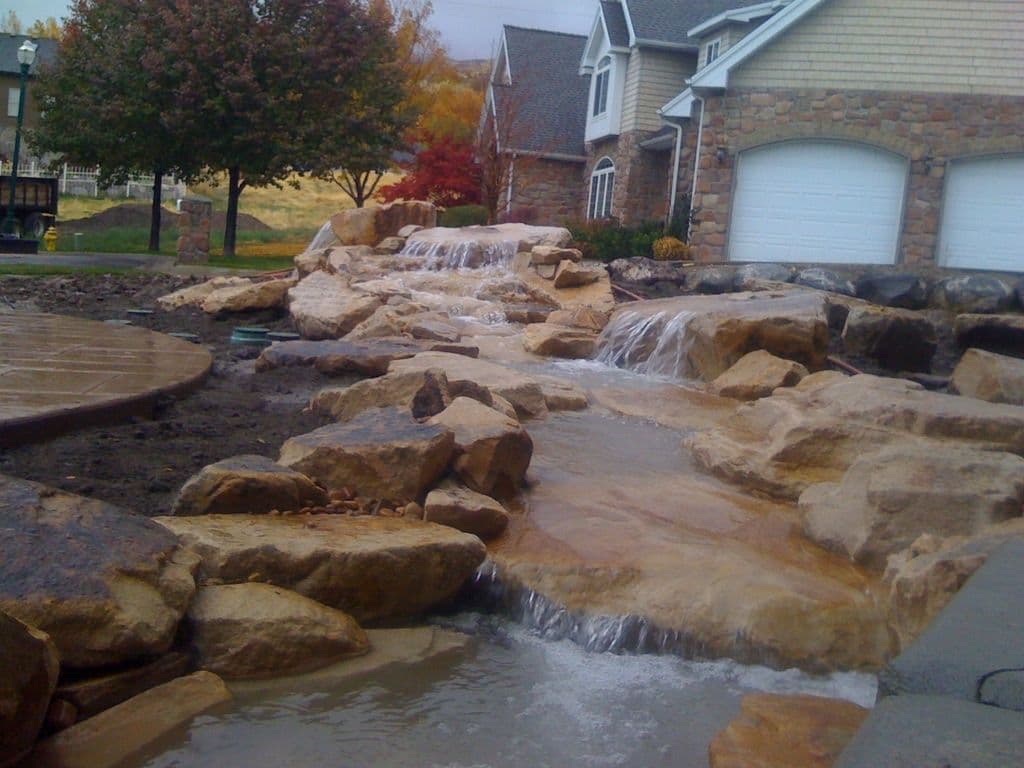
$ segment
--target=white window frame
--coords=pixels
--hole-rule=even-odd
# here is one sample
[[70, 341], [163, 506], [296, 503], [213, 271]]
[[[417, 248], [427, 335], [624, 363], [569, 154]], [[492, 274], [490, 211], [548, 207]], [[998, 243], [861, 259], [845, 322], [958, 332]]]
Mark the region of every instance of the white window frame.
[[591, 220], [612, 218], [612, 204], [615, 176], [615, 169], [613, 161], [606, 156], [601, 158], [595, 166], [590, 178], [587, 213], [587, 218]]
[[8, 100], [7, 111], [8, 117], [16, 118], [18, 114], [18, 110], [20, 97], [20, 88], [8, 88]]
[[607, 113], [608, 107], [610, 85], [612, 70], [612, 60], [610, 56], [606, 55], [599, 61], [597, 69], [594, 76], [595, 83], [591, 116], [597, 118]]
[[721, 48], [722, 38], [721, 36], [707, 42], [704, 49], [704, 66], [708, 66], [721, 56]]

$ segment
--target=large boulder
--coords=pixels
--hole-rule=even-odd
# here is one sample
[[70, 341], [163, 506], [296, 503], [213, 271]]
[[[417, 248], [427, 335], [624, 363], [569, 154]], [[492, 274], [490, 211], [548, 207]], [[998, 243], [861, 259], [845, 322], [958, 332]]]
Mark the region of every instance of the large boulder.
[[599, 360], [648, 373], [684, 378], [695, 376], [711, 382], [749, 352], [761, 349], [780, 357], [796, 361], [814, 371], [823, 367], [827, 353], [828, 333], [825, 297], [812, 292], [783, 291], [779, 292], [741, 293], [718, 296], [687, 296], [631, 303], [616, 311], [601, 337]]
[[324, 271], [315, 271], [288, 291], [289, 310], [298, 331], [307, 339], [335, 339], [345, 335], [375, 312], [381, 305], [380, 300], [374, 296], [351, 290], [344, 279]]
[[340, 610], [328, 607], [292, 591], [272, 585], [254, 582], [200, 587], [187, 613], [191, 644], [195, 652], [198, 666], [227, 678], [259, 677], [310, 671], [347, 657], [361, 655], [369, 651], [369, 642], [365, 633], [354, 619]]
[[849, 296], [856, 296], [856, 289], [853, 282], [833, 271], [817, 267], [802, 269], [796, 276], [794, 282], [799, 285], [822, 291]]
[[646, 286], [652, 286], [662, 283], [667, 284], [680, 288], [686, 284], [686, 275], [692, 266], [683, 261], [659, 261], [645, 257], [629, 257], [615, 260], [609, 263], [607, 269], [612, 280], [617, 283], [629, 283]]
[[935, 328], [926, 316], [911, 310], [885, 308], [869, 305], [850, 308], [842, 333], [843, 346], [847, 352], [873, 359], [886, 369], [897, 371], [929, 371], [937, 345]]
[[32, 747], [43, 724], [59, 675], [59, 659], [56, 647], [45, 633], [31, 627], [0, 611], [0, 737], [0, 766], [12, 765]]
[[794, 386], [809, 374], [807, 370], [802, 364], [777, 357], [764, 350], [758, 350], [744, 355], [741, 359], [711, 383], [710, 390], [720, 396], [743, 400], [753, 400], [770, 395], [776, 388]]
[[329, 425], [286, 441], [282, 447], [279, 463], [304, 474], [331, 490], [347, 488], [359, 496], [403, 503], [420, 499], [447, 469], [455, 450], [454, 436], [450, 430], [438, 425], [417, 423], [408, 411], [399, 407], [367, 411], [349, 422]]
[[282, 466], [268, 458], [256, 455], [244, 455], [223, 460], [205, 467], [185, 483], [175, 500], [172, 509], [173, 515], [228, 514], [238, 513], [253, 514], [274, 511], [292, 511], [311, 506], [324, 506], [328, 500], [326, 492], [303, 474]]
[[397, 407], [407, 410], [414, 410], [414, 405], [421, 407], [428, 401], [436, 401], [442, 406], [433, 412], [440, 412], [451, 400], [449, 382], [441, 368], [427, 369], [403, 373], [390, 373], [380, 377], [358, 382], [348, 387], [330, 387], [319, 390], [310, 400], [309, 408], [313, 413], [325, 414], [341, 422], [348, 422], [370, 409]]
[[448, 526], [485, 540], [500, 536], [508, 526], [509, 518], [507, 511], [499, 502], [490, 497], [454, 483], [444, 483], [428, 494], [424, 506], [424, 521]]
[[117, 768], [124, 765], [141, 763], [146, 755], [152, 752], [154, 745], [171, 734], [181, 732], [194, 717], [228, 704], [232, 697], [222, 679], [210, 672], [201, 671], [155, 687], [93, 717], [83, 721], [39, 743], [30, 758], [30, 765], [40, 768]]
[[0, 597], [0, 610], [47, 633], [55, 644], [65, 667], [99, 667], [123, 663], [136, 658], [164, 653], [171, 645], [179, 622], [195, 590], [192, 574], [196, 566], [195, 557], [181, 550], [177, 538], [151, 520], [106, 503], [70, 494], [35, 483], [0, 475]]
[[370, 516], [319, 515], [265, 516], [216, 515], [197, 517], [162, 517], [153, 519], [177, 535], [201, 556], [200, 577], [210, 583], [240, 583], [258, 581], [289, 589], [325, 605], [342, 610], [361, 623], [390, 622], [417, 617], [451, 600], [484, 559], [487, 552], [478, 538], [447, 527], [405, 519]]
[[411, 224], [426, 228], [436, 227], [437, 209], [432, 203], [420, 201], [391, 202], [375, 207], [358, 208], [342, 211], [331, 217], [330, 222], [334, 235], [342, 245], [360, 245], [375, 246], [386, 238], [398, 235], [399, 231]]
[[838, 482], [854, 461], [873, 449], [918, 436], [963, 442], [981, 448], [995, 448], [1019, 455], [1024, 454], [1024, 408], [925, 391], [920, 385], [903, 380], [863, 375], [847, 377], [835, 372], [821, 372], [807, 377], [796, 387], [777, 390], [772, 396], [741, 407], [720, 425], [687, 437], [687, 443], [700, 467], [743, 485], [769, 494], [796, 499], [807, 486], [820, 482]]
[[558, 266], [562, 261], [567, 260], [578, 263], [583, 259], [582, 252], [577, 249], [560, 247], [547, 245], [540, 245], [532, 247], [530, 262], [532, 266]]
[[284, 308], [289, 291], [297, 282], [291, 278], [253, 282], [248, 285], [227, 286], [213, 291], [204, 298], [201, 305], [204, 312], [211, 314], [253, 311]]
[[869, 710], [847, 701], [804, 695], [759, 694], [745, 695], [740, 703], [741, 713], [722, 731], [717, 734], [709, 746], [709, 765], [713, 768], [830, 768], [869, 714]]
[[316, 367], [321, 373], [332, 376], [350, 373], [368, 376], [379, 376], [385, 374], [392, 360], [413, 356], [424, 349], [420, 344], [403, 340], [378, 340], [363, 342], [344, 340], [328, 340], [314, 341], [299, 340], [274, 343], [262, 351], [255, 363], [256, 370], [260, 372], [281, 367], [304, 366]]
[[583, 306], [570, 310], [557, 310], [546, 313], [544, 319], [537, 321], [528, 319], [521, 321], [526, 323], [537, 322], [548, 322], [552, 324], [593, 331], [599, 333], [607, 326], [610, 318], [609, 313], [596, 310], [590, 307]]
[[688, 271], [686, 277], [686, 286], [689, 291], [700, 294], [717, 294], [730, 293], [736, 290], [737, 269], [729, 265], [716, 265], [712, 266], [696, 266]]
[[794, 278], [794, 271], [791, 267], [774, 263], [751, 263], [742, 265], [738, 270], [735, 276], [735, 286], [737, 290], [744, 291], [756, 290], [772, 283], [790, 283]]
[[910, 546], [922, 533], [945, 536], [974, 534], [990, 524], [1020, 516], [1024, 497], [1024, 459], [1009, 453], [982, 450], [930, 441], [906, 441], [856, 459], [840, 482], [813, 485], [803, 492], [799, 501], [806, 535], [823, 546], [844, 553], [856, 561], [873, 568], [883, 569], [889, 556]]
[[531, 324], [526, 327], [523, 338], [523, 345], [527, 352], [541, 356], [574, 359], [588, 359], [593, 356], [597, 343], [597, 333], [591, 330], [557, 325], [550, 322]]
[[943, 539], [927, 535], [923, 536], [907, 549], [890, 557], [885, 571], [885, 583], [889, 589], [890, 623], [900, 639], [903, 648], [907, 648], [948, 604], [972, 574], [985, 563], [990, 555], [1006, 543], [1015, 539], [1024, 539], [1024, 518], [1016, 517], [969, 536], [956, 536]]
[[564, 259], [558, 266], [553, 279], [554, 288], [559, 289], [577, 288], [596, 283], [608, 274], [605, 269], [597, 267], [587, 267], [569, 259]]
[[993, 314], [1007, 311], [1017, 303], [1013, 285], [1006, 280], [991, 275], [971, 274], [946, 278], [934, 284], [931, 295], [931, 302], [940, 308], [962, 313], [972, 313]]
[[473, 489], [482, 493], [508, 495], [515, 492], [524, 482], [534, 447], [530, 437], [517, 420], [468, 397], [456, 397], [446, 409], [430, 419], [429, 423], [451, 431], [454, 435], [456, 454], [454, 468], [463, 481]]
[[217, 291], [229, 288], [244, 289], [252, 286], [252, 281], [246, 277], [226, 276], [219, 276], [205, 282], [183, 288], [161, 297], [156, 300], [157, 305], [163, 310], [170, 311], [188, 306], [201, 306], [207, 297]]
[[954, 333], [957, 344], [961, 349], [974, 348], [1003, 353], [1020, 355], [1024, 349], [1024, 315], [1012, 314], [962, 314], [957, 316], [954, 322]]
[[954, 370], [950, 382], [950, 390], [961, 395], [995, 403], [1005, 403], [1015, 405], [1024, 405], [1024, 360], [972, 348], [966, 351]]

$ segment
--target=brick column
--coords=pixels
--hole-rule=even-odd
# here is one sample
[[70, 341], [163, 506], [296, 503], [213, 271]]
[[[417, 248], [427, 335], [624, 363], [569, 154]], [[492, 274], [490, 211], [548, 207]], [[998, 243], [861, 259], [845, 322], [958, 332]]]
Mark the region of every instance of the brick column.
[[190, 196], [181, 200], [179, 204], [180, 214], [178, 221], [179, 233], [177, 248], [177, 258], [179, 263], [188, 264], [205, 263], [209, 260], [212, 210], [212, 200], [197, 196]]

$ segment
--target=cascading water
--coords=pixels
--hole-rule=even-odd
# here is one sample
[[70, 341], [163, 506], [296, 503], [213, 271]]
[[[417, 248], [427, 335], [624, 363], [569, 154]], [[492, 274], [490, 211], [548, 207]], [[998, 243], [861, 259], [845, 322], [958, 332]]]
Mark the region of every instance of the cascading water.
[[518, 240], [482, 241], [473, 236], [462, 236], [457, 229], [446, 240], [412, 240], [407, 243], [399, 255], [423, 258], [426, 268], [434, 270], [452, 270], [509, 265], [517, 252]]
[[652, 314], [646, 314], [634, 311], [625, 311], [617, 314], [601, 334], [596, 359], [600, 362], [617, 367], [626, 368], [645, 375], [682, 379], [692, 374], [688, 356], [692, 343], [692, 338], [689, 333], [689, 324], [696, 315], [689, 311], [681, 311], [673, 314], [663, 311]]

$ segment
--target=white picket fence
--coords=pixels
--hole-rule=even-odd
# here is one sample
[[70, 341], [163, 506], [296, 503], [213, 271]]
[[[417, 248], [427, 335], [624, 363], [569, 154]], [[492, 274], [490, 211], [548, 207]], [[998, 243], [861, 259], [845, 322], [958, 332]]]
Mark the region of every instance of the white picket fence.
[[[139, 174], [130, 176], [126, 183], [104, 188], [99, 187], [99, 169], [64, 164], [59, 170], [52, 170], [33, 160], [18, 163], [18, 176], [28, 176], [58, 178], [60, 194], [75, 196], [110, 197], [123, 197], [127, 199], [151, 199], [154, 175]], [[162, 186], [164, 199], [175, 199], [187, 196], [187, 185], [174, 177], [164, 177]], [[0, 175], [10, 174], [13, 163], [0, 161]]]

